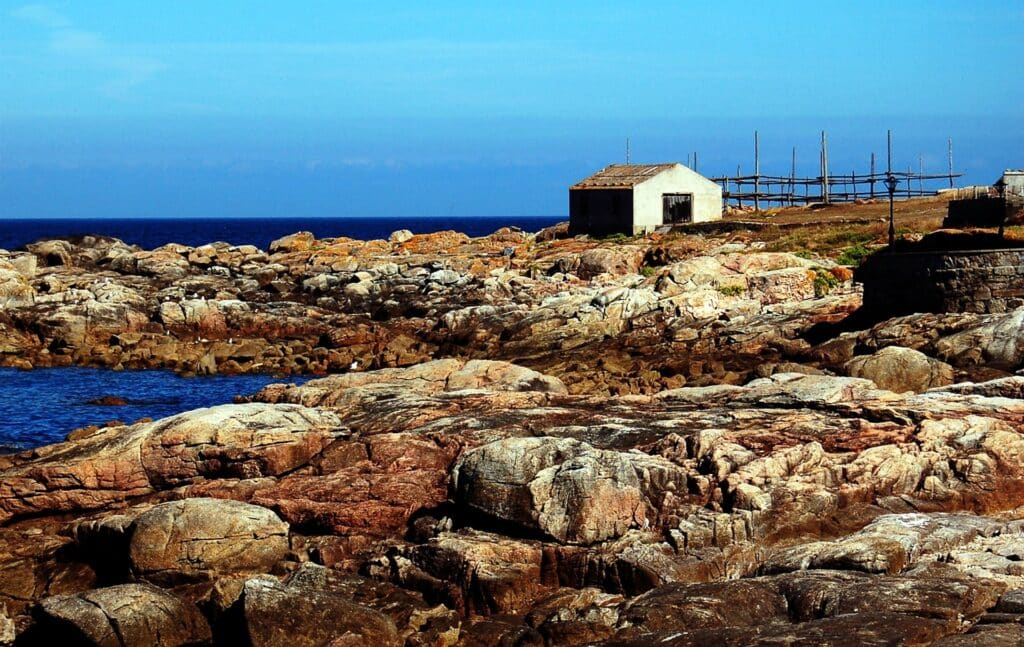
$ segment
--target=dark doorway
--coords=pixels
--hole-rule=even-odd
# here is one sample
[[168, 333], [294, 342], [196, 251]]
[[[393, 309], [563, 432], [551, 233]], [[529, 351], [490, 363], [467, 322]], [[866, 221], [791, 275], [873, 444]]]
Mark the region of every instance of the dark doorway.
[[688, 223], [692, 222], [693, 217], [692, 206], [692, 194], [663, 194], [663, 224], [671, 224]]

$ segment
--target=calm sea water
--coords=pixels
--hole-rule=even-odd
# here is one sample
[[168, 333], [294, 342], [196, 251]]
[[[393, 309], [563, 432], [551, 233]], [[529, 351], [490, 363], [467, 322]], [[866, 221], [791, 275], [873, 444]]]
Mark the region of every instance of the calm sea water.
[[90, 234], [112, 236], [148, 250], [172, 242], [194, 246], [219, 241], [237, 245], [252, 244], [265, 250], [273, 240], [298, 231], [310, 231], [318, 237], [348, 237], [366, 240], [387, 238], [394, 230], [408, 229], [415, 233], [427, 233], [444, 230], [456, 230], [474, 237], [487, 235], [504, 226], [514, 226], [533, 232], [566, 219], [562, 217], [450, 218], [287, 218], [141, 219], [13, 219], [0, 221], [0, 249], [13, 250], [40, 239]]
[[[73, 429], [92, 424], [101, 425], [113, 419], [128, 423], [143, 417], [161, 418], [192, 409], [230, 403], [235, 396], [252, 394], [267, 384], [278, 382], [301, 383], [304, 379], [292, 377], [281, 379], [267, 375], [219, 376], [183, 378], [167, 371], [116, 371], [87, 368], [45, 368], [28, 371], [0, 368], [0, 445], [5, 450], [29, 448], [60, 441]], [[86, 403], [105, 396], [114, 396], [129, 401], [126, 406], [99, 406]]]
[[[236, 395], [253, 393], [269, 383], [280, 381], [265, 375], [182, 378], [165, 371], [112, 371], [100, 369], [60, 368], [23, 371], [0, 369], [0, 447], [27, 448], [60, 441], [70, 430], [92, 424], [102, 424], [114, 418], [127, 423], [143, 417], [158, 418], [197, 408], [227, 403]], [[0, 248], [14, 250], [39, 239], [89, 234], [112, 236], [148, 249], [172, 242], [195, 245], [224, 240], [233, 244], [251, 244], [266, 249], [272, 240], [297, 231], [309, 230], [319, 237], [385, 238], [393, 231], [406, 228], [418, 234], [450, 229], [476, 236], [486, 235], [504, 226], [516, 226], [532, 232], [562, 220], [555, 217], [512, 217], [508, 218], [432, 218], [388, 219], [350, 218], [320, 219], [190, 219], [0, 220]], [[130, 405], [109, 407], [85, 404], [90, 400], [110, 395], [130, 401]]]

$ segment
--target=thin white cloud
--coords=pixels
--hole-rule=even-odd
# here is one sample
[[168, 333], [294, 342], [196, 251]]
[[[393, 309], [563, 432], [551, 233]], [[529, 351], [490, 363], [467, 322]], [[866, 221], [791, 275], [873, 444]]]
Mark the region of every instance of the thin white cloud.
[[50, 29], [63, 29], [71, 27], [71, 23], [62, 15], [47, 6], [39, 4], [30, 4], [18, 8], [12, 11], [12, 15], [22, 19]]
[[167, 66], [159, 60], [125, 53], [115, 44], [108, 42], [101, 34], [77, 28], [70, 19], [47, 5], [29, 4], [18, 8], [11, 12], [14, 17], [48, 30], [48, 48], [54, 55], [112, 74], [110, 78], [97, 87], [97, 91], [111, 98], [128, 99], [133, 89], [147, 81]]

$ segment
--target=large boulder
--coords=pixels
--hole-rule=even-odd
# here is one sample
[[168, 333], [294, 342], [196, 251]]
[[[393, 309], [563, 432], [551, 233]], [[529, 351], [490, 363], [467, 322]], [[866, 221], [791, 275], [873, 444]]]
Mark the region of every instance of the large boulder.
[[149, 584], [124, 584], [75, 594], [50, 597], [41, 602], [36, 611], [38, 623], [39, 644], [68, 645], [93, 645], [101, 647], [174, 647], [207, 643], [211, 638], [210, 627], [197, 608], [192, 604]]
[[265, 572], [284, 558], [289, 548], [288, 525], [269, 509], [236, 501], [204, 498], [199, 498], [163, 503], [140, 515], [134, 522], [129, 547], [131, 566], [138, 576], [159, 583], [174, 583], [184, 581], [211, 579], [220, 575], [244, 572]]
[[870, 379], [880, 388], [896, 392], [904, 392], [909, 391], [920, 392], [928, 389], [952, 384], [954, 379], [954, 370], [950, 365], [927, 356], [919, 351], [899, 346], [888, 346], [871, 355], [855, 357], [845, 364], [845, 369], [851, 377]]
[[603, 274], [621, 275], [638, 272], [643, 261], [644, 251], [641, 247], [631, 246], [615, 246], [590, 249], [579, 255], [578, 275], [584, 278], [591, 278]]
[[312, 249], [316, 242], [316, 238], [311, 232], [305, 231], [301, 231], [275, 240], [271, 242], [268, 249], [271, 254], [305, 251]]
[[426, 543], [398, 548], [390, 557], [388, 573], [397, 583], [429, 592], [448, 606], [465, 615], [520, 614], [528, 609], [533, 599], [549, 590], [551, 582], [543, 578], [544, 546], [537, 541], [521, 540], [473, 530], [464, 530], [457, 532], [444, 531]]
[[978, 325], [942, 338], [935, 342], [935, 350], [939, 356], [957, 365], [982, 364], [1010, 369], [1016, 369], [1024, 365], [1024, 308], [1020, 308], [1010, 313], [987, 317]]
[[451, 374], [447, 379], [446, 390], [451, 391], [466, 389], [479, 389], [503, 391], [535, 391], [564, 394], [568, 392], [566, 387], [558, 378], [543, 374], [528, 368], [506, 362], [486, 360], [470, 360], [460, 369]]
[[646, 524], [646, 501], [633, 464], [620, 452], [596, 449], [588, 444], [569, 438], [509, 438], [493, 442], [465, 453], [455, 468], [453, 480], [456, 501], [485, 516], [541, 532], [561, 542], [589, 544], [620, 536], [630, 528]]
[[73, 265], [73, 247], [68, 241], [62, 240], [48, 240], [26, 245], [26, 249], [38, 257], [40, 265], [46, 267], [65, 266], [69, 266]]

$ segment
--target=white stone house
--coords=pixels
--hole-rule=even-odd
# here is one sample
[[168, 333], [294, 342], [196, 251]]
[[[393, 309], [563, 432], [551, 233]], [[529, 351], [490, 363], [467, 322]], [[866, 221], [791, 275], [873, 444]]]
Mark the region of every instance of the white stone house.
[[1024, 170], [1013, 170], [1007, 169], [1003, 174], [994, 184], [1001, 194], [1008, 195], [1024, 196]]
[[602, 236], [617, 233], [631, 235], [651, 232], [662, 226], [719, 220], [722, 216], [722, 191], [719, 185], [679, 163], [647, 165], [610, 165], [569, 188], [570, 233]]

